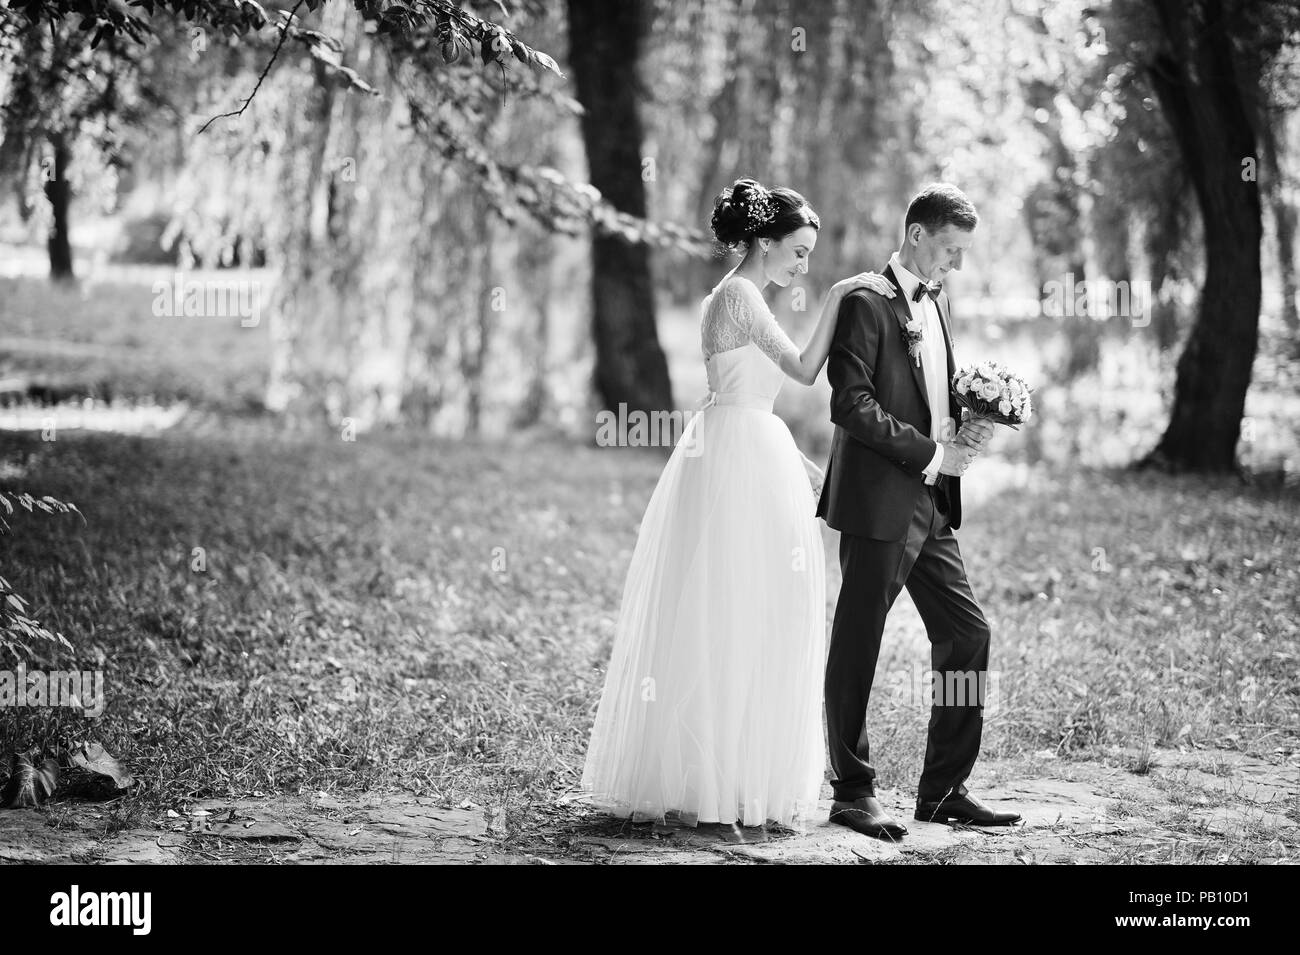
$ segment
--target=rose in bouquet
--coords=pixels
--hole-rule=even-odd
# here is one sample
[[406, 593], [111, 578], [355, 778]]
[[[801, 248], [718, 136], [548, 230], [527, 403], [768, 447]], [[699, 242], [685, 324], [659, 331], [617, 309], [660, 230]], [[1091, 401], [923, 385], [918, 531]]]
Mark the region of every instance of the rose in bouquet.
[[952, 380], [956, 400], [975, 417], [985, 418], [1018, 430], [1018, 426], [1028, 421], [1032, 414], [1032, 402], [1030, 389], [1023, 379], [999, 363], [988, 361], [959, 370]]

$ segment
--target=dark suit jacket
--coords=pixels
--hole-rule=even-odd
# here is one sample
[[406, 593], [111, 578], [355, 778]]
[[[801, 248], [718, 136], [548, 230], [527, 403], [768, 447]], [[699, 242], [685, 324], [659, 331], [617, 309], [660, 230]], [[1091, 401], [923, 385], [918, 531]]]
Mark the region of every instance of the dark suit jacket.
[[[841, 302], [826, 371], [832, 388], [831, 419], [836, 427], [817, 512], [835, 530], [879, 540], [896, 541], [905, 538], [919, 495], [925, 491], [923, 470], [933, 457], [937, 445], [931, 438], [931, 413], [925, 392], [923, 371], [908, 353], [902, 326], [912, 317], [901, 290], [891, 299], [865, 289], [851, 293]], [[941, 292], [937, 302], [946, 343], [948, 414], [960, 421], [960, 407], [952, 395], [951, 380], [956, 371], [952, 348], [947, 294]], [[961, 522], [960, 478], [940, 475], [941, 491], [947, 496], [950, 526], [956, 530]], [[882, 273], [898, 289], [900, 284], [890, 267]]]

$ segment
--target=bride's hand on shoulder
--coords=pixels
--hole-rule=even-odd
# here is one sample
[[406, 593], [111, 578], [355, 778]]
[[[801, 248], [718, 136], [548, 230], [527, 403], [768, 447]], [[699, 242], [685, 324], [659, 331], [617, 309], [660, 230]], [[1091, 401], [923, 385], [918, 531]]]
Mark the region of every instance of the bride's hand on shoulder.
[[880, 274], [873, 271], [866, 271], [842, 280], [832, 285], [832, 292], [842, 296], [860, 289], [867, 289], [878, 293], [888, 298], [893, 298], [896, 293], [894, 286]]
[[825, 474], [819, 466], [805, 456], [803, 456], [803, 460], [806, 472], [810, 481], [814, 497], [819, 497], [825, 478]]

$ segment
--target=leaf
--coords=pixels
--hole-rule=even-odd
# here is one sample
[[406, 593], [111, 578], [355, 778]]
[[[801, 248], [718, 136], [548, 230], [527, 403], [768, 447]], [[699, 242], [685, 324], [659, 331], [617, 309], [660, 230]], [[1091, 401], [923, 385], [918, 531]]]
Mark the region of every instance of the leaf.
[[74, 764], [90, 772], [110, 778], [118, 788], [128, 788], [134, 784], [134, 778], [121, 766], [122, 765], [97, 742], [83, 742], [80, 747], [72, 752], [71, 759]]
[[44, 792], [42, 799], [47, 799], [53, 795], [58, 783], [59, 769], [55, 760], [46, 758], [36, 772], [38, 789]]
[[564, 75], [559, 68], [557, 62], [547, 54], [539, 51], [533, 50], [533, 55], [532, 64], [537, 68], [548, 70], [560, 77], [564, 79]]
[[7, 808], [35, 807], [46, 801], [54, 793], [58, 783], [58, 767], [54, 760], [46, 759], [38, 765], [36, 761], [40, 756], [40, 748], [32, 748], [26, 752], [12, 755], [9, 778], [0, 796], [0, 806]]

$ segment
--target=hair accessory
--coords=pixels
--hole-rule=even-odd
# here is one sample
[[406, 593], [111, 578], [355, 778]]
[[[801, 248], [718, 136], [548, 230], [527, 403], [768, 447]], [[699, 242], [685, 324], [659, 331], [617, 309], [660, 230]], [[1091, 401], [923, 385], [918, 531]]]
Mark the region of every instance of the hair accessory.
[[772, 222], [776, 216], [776, 206], [769, 192], [760, 186], [751, 190], [746, 203], [746, 229], [751, 233], [756, 232], [764, 226]]

